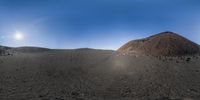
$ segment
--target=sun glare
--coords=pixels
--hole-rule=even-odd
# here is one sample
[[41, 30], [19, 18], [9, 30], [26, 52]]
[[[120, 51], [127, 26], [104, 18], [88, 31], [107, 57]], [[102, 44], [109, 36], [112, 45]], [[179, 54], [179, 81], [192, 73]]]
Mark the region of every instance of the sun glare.
[[23, 40], [24, 38], [23, 34], [20, 32], [16, 32], [14, 36], [15, 39], [18, 40]]

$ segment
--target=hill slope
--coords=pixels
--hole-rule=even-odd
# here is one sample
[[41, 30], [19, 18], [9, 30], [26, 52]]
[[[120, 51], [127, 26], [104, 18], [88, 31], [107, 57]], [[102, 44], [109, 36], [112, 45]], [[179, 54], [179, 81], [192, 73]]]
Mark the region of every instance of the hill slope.
[[188, 55], [195, 54], [199, 52], [199, 46], [195, 43], [175, 33], [171, 32], [163, 32], [149, 37], [147, 38], [136, 40], [131, 41], [127, 43], [118, 49], [119, 52], [134, 54], [140, 54], [138, 55], [146, 54], [144, 55], [162, 56], [173, 56], [184, 55]]

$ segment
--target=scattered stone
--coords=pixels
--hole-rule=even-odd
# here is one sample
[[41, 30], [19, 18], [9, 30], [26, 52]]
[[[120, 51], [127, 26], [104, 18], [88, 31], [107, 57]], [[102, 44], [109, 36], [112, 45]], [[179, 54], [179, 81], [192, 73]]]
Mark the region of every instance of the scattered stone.
[[191, 61], [191, 58], [187, 57], [189, 58], [186, 58], [186, 61], [189, 62]]

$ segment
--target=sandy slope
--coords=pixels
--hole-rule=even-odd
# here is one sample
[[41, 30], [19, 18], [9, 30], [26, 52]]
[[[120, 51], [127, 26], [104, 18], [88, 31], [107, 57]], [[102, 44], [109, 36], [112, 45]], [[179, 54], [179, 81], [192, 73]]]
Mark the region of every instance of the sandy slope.
[[184, 57], [160, 57], [160, 58], [144, 56], [139, 57], [118, 55], [115, 51], [109, 51], [84, 49], [82, 50], [54, 50], [41, 52], [25, 53], [16, 53], [12, 55], [4, 56], [0, 56], [0, 100], [72, 100], [86, 100], [90, 99], [93, 100], [103, 100], [101, 99], [116, 100], [121, 99], [126, 100], [139, 99], [137, 100], [148, 99], [152, 100], [187, 99], [200, 99], [200, 56]]

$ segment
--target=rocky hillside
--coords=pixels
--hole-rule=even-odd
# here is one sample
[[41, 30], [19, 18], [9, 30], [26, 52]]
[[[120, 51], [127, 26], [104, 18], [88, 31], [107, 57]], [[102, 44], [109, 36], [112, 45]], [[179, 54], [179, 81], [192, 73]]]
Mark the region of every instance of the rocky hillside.
[[199, 52], [199, 45], [175, 33], [171, 32], [164, 32], [157, 34], [143, 39], [135, 40], [129, 42], [124, 45], [118, 49], [118, 51], [127, 54], [147, 55], [158, 56], [171, 56], [188, 55], [195, 54]]

